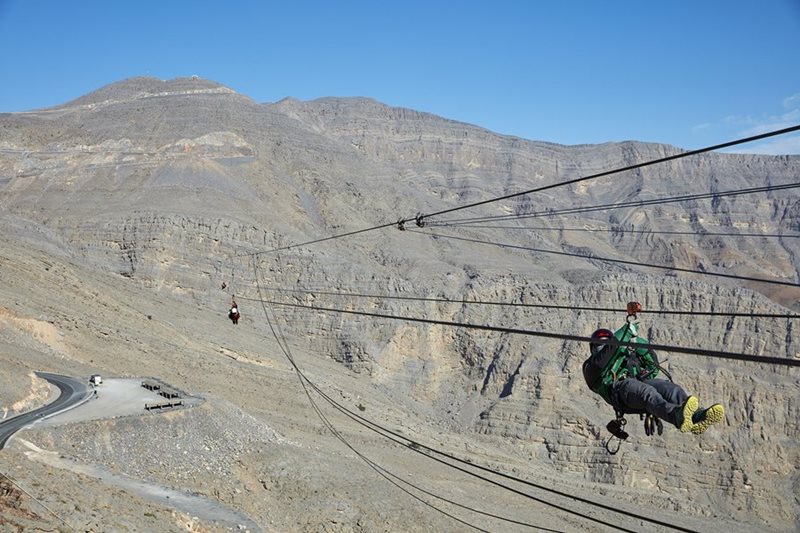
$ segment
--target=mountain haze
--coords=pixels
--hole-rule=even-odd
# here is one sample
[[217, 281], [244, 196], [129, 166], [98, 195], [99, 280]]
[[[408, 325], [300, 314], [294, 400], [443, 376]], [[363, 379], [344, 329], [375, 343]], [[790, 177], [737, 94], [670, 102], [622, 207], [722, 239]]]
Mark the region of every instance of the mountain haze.
[[[800, 156], [701, 154], [463, 210], [396, 228], [391, 223], [684, 152], [675, 146], [634, 142], [569, 146], [505, 136], [471, 125], [362, 98], [285, 99], [264, 105], [210, 80], [134, 78], [109, 85], [59, 107], [0, 115], [0, 405], [7, 417], [51, 401], [57, 392], [32, 373], [41, 370], [77, 376], [155, 377], [204, 401], [198, 406], [164, 413], [59, 423], [59, 418], [19, 433], [0, 454], [0, 471], [14, 479], [75, 528], [90, 530], [222, 530], [226, 527], [110, 482], [88, 468], [205, 498], [266, 531], [463, 531], [466, 527], [399, 491], [322, 426], [283, 350], [322, 391], [356, 413], [428, 446], [558, 490], [696, 530], [795, 530], [800, 522], [800, 373], [794, 368], [661, 352], [674, 379], [706, 404], [724, 402], [726, 421], [696, 438], [666, 427], [664, 435], [647, 438], [637, 417], [628, 416], [631, 437], [614, 456], [603, 447], [612, 410], [585, 387], [580, 368], [588, 349], [576, 342], [309, 310], [260, 300], [586, 336], [599, 326], [619, 328], [627, 301], [642, 302], [641, 329], [653, 343], [791, 358], [800, 356], [793, 319], [655, 314], [647, 310], [785, 313], [800, 311], [800, 196], [795, 189], [547, 216], [555, 210], [794, 183], [800, 175]], [[576, 510], [572, 515], [497, 488], [400, 447], [352, 422], [316, 395], [323, 412], [352, 447], [391, 473], [442, 497], [518, 521], [566, 531], [608, 529], [576, 515], [590, 515], [639, 532], [657, 527], [520, 485], [525, 492]], [[3, 528], [64, 528], [64, 523], [4, 484]], [[471, 524], [493, 531], [527, 529], [420, 496]], [[781, 285], [602, 261], [598, 258], [781, 281]], [[448, 220], [529, 213], [539, 216], [453, 227], [435, 225]], [[566, 306], [578, 309], [467, 305], [463, 300]], [[234, 294], [244, 315], [237, 327], [224, 317]], [[386, 224], [383, 228], [302, 246], [297, 244]], [[365, 298], [357, 293], [428, 300]], [[620, 312], [588, 311], [588, 307], [616, 308]]]

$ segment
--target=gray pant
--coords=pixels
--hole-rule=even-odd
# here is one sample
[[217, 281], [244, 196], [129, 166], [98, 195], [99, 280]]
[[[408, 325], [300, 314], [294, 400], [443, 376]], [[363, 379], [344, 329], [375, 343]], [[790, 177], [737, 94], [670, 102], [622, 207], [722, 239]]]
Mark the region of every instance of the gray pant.
[[614, 383], [611, 399], [615, 408], [626, 413], [647, 412], [678, 427], [682, 408], [688, 398], [687, 393], [678, 385], [666, 380], [656, 379], [639, 380], [635, 379], [623, 379]]

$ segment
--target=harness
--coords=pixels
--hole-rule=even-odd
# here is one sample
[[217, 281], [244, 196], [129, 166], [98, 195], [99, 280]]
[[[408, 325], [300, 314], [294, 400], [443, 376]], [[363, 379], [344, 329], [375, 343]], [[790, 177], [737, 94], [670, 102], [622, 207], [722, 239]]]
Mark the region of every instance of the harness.
[[651, 351], [646, 347], [647, 341], [638, 337], [638, 322], [634, 322], [636, 315], [628, 315], [625, 326], [615, 332], [615, 338], [624, 343], [641, 343], [643, 348], [636, 348], [629, 346], [620, 346], [603, 371], [600, 378], [602, 384], [610, 389], [616, 381], [628, 378], [639, 379], [652, 379], [658, 375], [660, 368]]
[[614, 338], [621, 343], [627, 343], [642, 344], [640, 348], [629, 346], [618, 346], [590, 387], [595, 392], [602, 396], [606, 402], [613, 406], [612, 395], [613, 387], [616, 382], [625, 379], [650, 379], [656, 377], [660, 370], [657, 360], [647, 346], [647, 340], [638, 337], [638, 323], [634, 321], [636, 315], [629, 315], [625, 325], [614, 333]]

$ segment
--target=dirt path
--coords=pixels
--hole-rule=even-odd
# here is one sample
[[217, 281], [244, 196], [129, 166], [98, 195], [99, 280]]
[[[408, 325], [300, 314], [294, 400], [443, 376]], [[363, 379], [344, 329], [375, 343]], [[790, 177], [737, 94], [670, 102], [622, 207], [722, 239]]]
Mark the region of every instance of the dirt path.
[[218, 503], [197, 496], [184, 493], [124, 476], [112, 473], [100, 466], [82, 464], [60, 457], [58, 453], [44, 450], [23, 439], [17, 441], [29, 449], [25, 454], [29, 459], [57, 468], [99, 479], [104, 483], [130, 492], [168, 508], [173, 508], [205, 522], [212, 523], [225, 528], [254, 532], [264, 531], [261, 527], [244, 514], [236, 512]]

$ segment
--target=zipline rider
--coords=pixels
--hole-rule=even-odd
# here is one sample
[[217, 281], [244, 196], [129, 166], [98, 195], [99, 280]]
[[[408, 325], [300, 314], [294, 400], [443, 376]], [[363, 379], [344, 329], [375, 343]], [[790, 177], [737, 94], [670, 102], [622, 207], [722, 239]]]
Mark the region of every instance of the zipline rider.
[[[656, 354], [649, 348], [647, 339], [638, 336], [638, 322], [635, 322], [637, 312], [641, 311], [641, 304], [632, 301], [628, 306], [628, 316], [625, 325], [614, 332], [604, 328], [596, 330], [591, 337], [590, 356], [582, 365], [583, 374], [589, 388], [614, 408], [617, 418], [607, 426], [613, 435], [624, 441], [628, 434], [623, 431], [625, 414], [639, 414], [644, 418], [646, 434], [653, 435], [657, 426], [659, 435], [663, 430], [661, 420], [667, 421], [684, 433], [702, 434], [712, 425], [721, 421], [725, 415], [722, 404], [714, 404], [707, 408], [699, 408], [698, 398], [686, 393], [659, 364]], [[655, 379], [662, 370], [670, 380]], [[639, 343], [642, 347], [623, 346], [619, 343]]]

